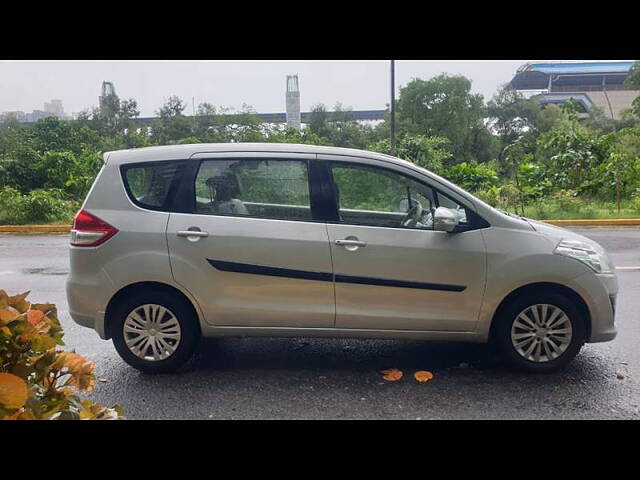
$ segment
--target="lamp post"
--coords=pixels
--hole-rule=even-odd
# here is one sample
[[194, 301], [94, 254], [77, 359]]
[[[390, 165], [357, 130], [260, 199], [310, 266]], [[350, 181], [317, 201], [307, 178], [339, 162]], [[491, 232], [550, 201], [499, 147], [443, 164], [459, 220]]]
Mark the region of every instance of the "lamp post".
[[391, 155], [395, 156], [396, 154], [395, 124], [395, 61], [391, 59], [390, 70], [390, 133], [390, 137]]

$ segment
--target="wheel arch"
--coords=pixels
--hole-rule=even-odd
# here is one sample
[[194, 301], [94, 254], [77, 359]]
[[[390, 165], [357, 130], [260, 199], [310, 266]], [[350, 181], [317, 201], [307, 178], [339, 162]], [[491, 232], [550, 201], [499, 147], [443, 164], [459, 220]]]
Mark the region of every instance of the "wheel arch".
[[184, 300], [190, 306], [197, 321], [198, 327], [201, 334], [201, 316], [195, 303], [189, 296], [179, 289], [174, 286], [161, 282], [147, 281], [130, 284], [122, 288], [113, 295], [109, 301], [105, 310], [105, 339], [110, 339], [112, 336], [111, 328], [113, 321], [112, 317], [116, 306], [121, 299], [136, 292], [147, 290], [163, 291], [169, 294], [176, 295]]
[[583, 317], [585, 322], [586, 338], [591, 338], [591, 317], [589, 309], [583, 298], [574, 290], [564, 285], [551, 282], [538, 282], [521, 286], [510, 292], [500, 303], [496, 309], [492, 317], [489, 333], [489, 342], [494, 339], [497, 324], [501, 314], [511, 301], [521, 296], [532, 295], [542, 291], [558, 293], [566, 296], [570, 299], [575, 302]]

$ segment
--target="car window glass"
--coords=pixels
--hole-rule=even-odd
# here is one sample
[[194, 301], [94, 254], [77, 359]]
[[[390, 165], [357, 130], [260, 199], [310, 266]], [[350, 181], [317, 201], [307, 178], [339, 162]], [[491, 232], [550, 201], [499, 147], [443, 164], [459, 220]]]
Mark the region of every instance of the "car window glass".
[[432, 229], [432, 216], [435, 205], [432, 189], [404, 175], [382, 168], [361, 165], [335, 163], [330, 166], [337, 193], [340, 221], [346, 223], [390, 227]]
[[245, 216], [276, 219], [305, 220], [311, 219], [308, 173], [307, 162], [302, 160], [258, 159], [234, 159], [230, 160], [206, 160], [202, 162], [195, 180], [196, 213], [214, 215]]
[[456, 213], [458, 217], [458, 220], [461, 225], [465, 225], [469, 223], [469, 216], [466, 208], [462, 206], [448, 197], [444, 195], [439, 192], [437, 192], [438, 205], [446, 207], [450, 209]]
[[130, 196], [134, 202], [144, 207], [155, 208], [164, 208], [173, 179], [176, 174], [182, 166], [174, 162], [165, 162], [160, 164], [153, 164], [127, 167], [124, 171], [124, 178], [127, 189]]

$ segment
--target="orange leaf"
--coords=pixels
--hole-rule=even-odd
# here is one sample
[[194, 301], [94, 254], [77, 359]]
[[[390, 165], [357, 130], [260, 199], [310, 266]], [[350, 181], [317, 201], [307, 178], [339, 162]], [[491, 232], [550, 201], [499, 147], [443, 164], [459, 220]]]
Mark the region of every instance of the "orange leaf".
[[5, 326], [16, 318], [21, 315], [19, 311], [14, 308], [10, 306], [0, 308], [0, 326]]
[[39, 310], [31, 309], [27, 311], [27, 321], [33, 326], [37, 325], [43, 318], [45, 316], [43, 312]]
[[383, 376], [383, 380], [390, 381], [396, 381], [400, 380], [403, 376], [403, 372], [396, 368], [392, 368], [390, 369], [384, 370], [379, 373]]
[[22, 313], [29, 309], [30, 303], [26, 298], [30, 292], [28, 291], [21, 294], [6, 298], [9, 305], [14, 307]]
[[15, 375], [8, 373], [0, 373], [0, 404], [9, 409], [17, 409], [22, 407], [26, 402], [28, 395], [28, 390], [27, 385], [23, 379]]
[[414, 373], [414, 378], [419, 382], [426, 382], [434, 378], [432, 372], [426, 371], [418, 371]]

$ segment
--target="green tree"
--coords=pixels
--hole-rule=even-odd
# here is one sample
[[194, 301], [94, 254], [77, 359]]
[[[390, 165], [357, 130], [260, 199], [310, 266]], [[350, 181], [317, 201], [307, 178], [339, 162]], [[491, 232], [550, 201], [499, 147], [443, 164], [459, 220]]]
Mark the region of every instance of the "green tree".
[[[407, 136], [399, 138], [397, 146], [397, 156], [438, 174], [442, 174], [444, 170], [444, 165], [446, 161], [452, 157], [450, 141], [443, 137]], [[391, 153], [390, 141], [388, 138], [369, 145], [368, 149], [374, 151], [387, 154]]]
[[536, 128], [536, 124], [540, 115], [540, 106], [534, 101], [524, 98], [521, 93], [515, 90], [503, 87], [493, 98], [487, 105], [487, 113], [491, 127], [501, 138], [503, 145], [508, 145], [512, 143], [520, 136]]
[[640, 61], [635, 61], [630, 69], [624, 82], [625, 86], [640, 86]]
[[620, 211], [622, 198], [627, 192], [629, 186], [633, 185], [637, 186], [640, 174], [640, 129], [625, 129], [609, 136], [607, 140], [611, 141], [611, 147], [609, 157], [604, 166], [606, 172], [613, 180], [617, 210]]
[[[640, 87], [640, 61], [635, 61], [632, 66], [625, 80], [624, 85], [631, 87]], [[632, 103], [631, 111], [636, 117], [640, 118], [640, 96], [638, 96]]]
[[192, 136], [194, 127], [193, 122], [182, 114], [187, 106], [178, 96], [170, 96], [167, 100], [156, 113], [160, 118], [152, 124], [152, 141], [156, 144], [166, 144], [175, 143], [184, 138]]
[[547, 172], [548, 178], [554, 183], [557, 188], [580, 191], [590, 179], [595, 167], [604, 161], [604, 146], [596, 133], [579, 123], [577, 119], [568, 114], [553, 128], [538, 137], [536, 145], [538, 158], [543, 164]]
[[476, 159], [484, 161], [491, 159], [491, 149], [488, 144], [491, 134], [485, 135], [486, 128], [483, 122], [485, 112], [482, 95], [471, 93], [471, 81], [465, 77], [442, 74], [429, 80], [414, 79], [401, 89], [398, 101], [398, 121], [399, 131], [414, 135], [445, 137], [451, 142], [455, 161]]
[[311, 109], [307, 124], [310, 131], [319, 137], [323, 137], [327, 138], [330, 136], [329, 115], [324, 104], [316, 104]]

